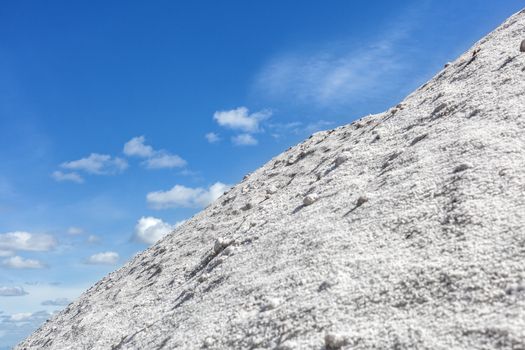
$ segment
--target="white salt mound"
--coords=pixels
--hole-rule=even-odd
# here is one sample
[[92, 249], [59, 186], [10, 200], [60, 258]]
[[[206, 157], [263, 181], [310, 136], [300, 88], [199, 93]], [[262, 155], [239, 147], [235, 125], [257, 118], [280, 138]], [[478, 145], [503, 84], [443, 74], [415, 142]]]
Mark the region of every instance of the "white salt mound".
[[[395, 107], [384, 113], [368, 116], [352, 124], [312, 135], [309, 139], [271, 160], [198, 215], [118, 270], [104, 278], [19, 345], [17, 349], [453, 349], [525, 349], [525, 54], [520, 52], [520, 44], [525, 38], [525, 11], [512, 17]], [[316, 202], [306, 206], [305, 195], [316, 193]]]

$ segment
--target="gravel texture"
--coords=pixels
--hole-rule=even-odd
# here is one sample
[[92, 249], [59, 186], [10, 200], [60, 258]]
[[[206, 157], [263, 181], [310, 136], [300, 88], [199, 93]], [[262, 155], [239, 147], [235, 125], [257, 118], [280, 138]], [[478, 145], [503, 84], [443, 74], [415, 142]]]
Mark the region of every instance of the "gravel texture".
[[17, 349], [431, 349], [525, 349], [525, 54], [520, 52], [520, 45], [525, 36], [525, 11], [516, 14], [399, 104], [384, 113], [367, 116], [349, 125], [314, 134], [310, 138], [273, 159], [174, 232], [103, 279], [20, 344]]

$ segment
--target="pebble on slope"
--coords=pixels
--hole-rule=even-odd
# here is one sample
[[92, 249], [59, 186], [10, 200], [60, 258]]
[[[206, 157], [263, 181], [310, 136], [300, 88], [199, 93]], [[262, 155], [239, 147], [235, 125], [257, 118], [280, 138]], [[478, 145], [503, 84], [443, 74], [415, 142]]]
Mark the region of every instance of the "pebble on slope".
[[303, 204], [306, 206], [308, 206], [316, 202], [318, 199], [319, 198], [317, 194], [310, 194], [306, 196], [305, 196], [303, 200]]

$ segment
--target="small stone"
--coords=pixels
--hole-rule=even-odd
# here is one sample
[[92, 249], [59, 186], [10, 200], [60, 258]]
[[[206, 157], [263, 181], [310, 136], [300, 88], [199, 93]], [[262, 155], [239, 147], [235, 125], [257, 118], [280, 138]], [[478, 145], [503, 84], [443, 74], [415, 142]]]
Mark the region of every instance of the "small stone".
[[272, 310], [276, 308], [280, 305], [280, 300], [276, 298], [268, 298], [261, 308], [261, 311], [267, 311]]
[[206, 281], [207, 279], [207, 275], [203, 274], [202, 275], [198, 277], [198, 282], [201, 283]]
[[521, 43], [520, 48], [520, 52], [525, 52], [525, 41], [524, 39]]
[[345, 345], [348, 344], [348, 340], [342, 335], [334, 333], [329, 333], [325, 335], [325, 346], [327, 350], [335, 350], [339, 349]]
[[276, 349], [279, 350], [294, 350], [299, 349], [298, 345], [295, 341], [289, 340], [287, 340], [285, 341], [279, 345], [278, 345]]
[[242, 207], [241, 208], [242, 211], [246, 211], [252, 209], [253, 207], [253, 205], [249, 202], [247, 203]]
[[271, 185], [266, 189], [266, 193], [272, 195], [270, 194], [275, 194], [278, 190], [278, 189], [275, 185]]
[[343, 155], [344, 156], [338, 156], [335, 160], [334, 162], [335, 166], [339, 166], [344, 163], [344, 162], [348, 160], [348, 157]]
[[365, 196], [361, 196], [357, 199], [356, 206], [358, 207], [362, 205], [368, 201], [368, 198]]
[[204, 339], [203, 346], [205, 348], [209, 348], [213, 346], [215, 342], [215, 340], [211, 337], [207, 337]]
[[446, 68], [450, 66], [451, 64], [451, 62], [446, 62], [448, 63], [445, 63], [444, 67]]
[[227, 256], [230, 256], [234, 254], [234, 249], [236, 249], [232, 246], [231, 245], [227, 246], [223, 251], [223, 254]]
[[469, 164], [465, 163], [459, 165], [454, 168], [453, 173], [457, 173], [462, 172], [468, 169], [472, 168], [473, 167]]
[[303, 200], [303, 204], [306, 206], [308, 206], [316, 202], [318, 199], [319, 198], [318, 195], [314, 194], [308, 194], [310, 195], [305, 196]]
[[215, 241], [213, 249], [216, 254], [220, 253], [223, 250], [227, 247], [232, 243], [232, 240], [220, 238]]

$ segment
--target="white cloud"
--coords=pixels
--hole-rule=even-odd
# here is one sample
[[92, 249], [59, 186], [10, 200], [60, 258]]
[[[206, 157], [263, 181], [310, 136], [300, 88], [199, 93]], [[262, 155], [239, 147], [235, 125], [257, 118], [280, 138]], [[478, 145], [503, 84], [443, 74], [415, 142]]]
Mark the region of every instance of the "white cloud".
[[98, 265], [112, 265], [117, 263], [119, 258], [119, 254], [115, 252], [109, 251], [107, 252], [103, 252], [92, 255], [88, 258], [86, 262], [89, 264]]
[[211, 132], [210, 132], [206, 134], [205, 137], [209, 143], [216, 143], [220, 141], [220, 137], [217, 133]]
[[90, 244], [95, 244], [100, 242], [100, 238], [98, 236], [94, 235], [89, 235], [87, 239], [87, 242]]
[[22, 313], [18, 312], [11, 315], [2, 313], [0, 311], [0, 349], [10, 349], [30, 334], [47, 320], [51, 315], [45, 311], [37, 311], [39, 312], [29, 313], [24, 312]]
[[226, 127], [231, 129], [238, 130], [251, 133], [259, 131], [259, 125], [262, 120], [266, 119], [272, 115], [271, 111], [266, 110], [250, 114], [246, 107], [239, 107], [233, 110], [223, 111], [219, 111], [215, 112], [213, 117], [220, 126]]
[[16, 269], [40, 269], [45, 267], [45, 265], [39, 261], [38, 260], [30, 259], [26, 259], [19, 256], [14, 256], [9, 258], [2, 261], [2, 266], [9, 268]]
[[190, 188], [180, 185], [176, 185], [171, 189], [167, 191], [161, 191], [151, 192], [147, 194], [147, 202], [154, 208], [159, 209], [173, 207], [196, 208], [205, 207], [221, 196], [224, 192], [228, 190], [231, 186], [218, 182], [208, 188], [207, 190], [203, 188]]
[[164, 150], [155, 150], [150, 146], [145, 144], [145, 137], [143, 136], [133, 138], [124, 145], [124, 153], [128, 156], [135, 156], [147, 159], [142, 163], [146, 168], [151, 169], [173, 168], [184, 167], [187, 163], [184, 159], [177, 155]]
[[287, 104], [296, 103], [324, 108], [346, 107], [358, 104], [367, 104], [372, 99], [382, 98], [387, 92], [399, 92], [399, 89], [406, 89], [406, 85], [413, 80], [414, 74], [409, 74], [417, 57], [417, 50], [406, 42], [407, 34], [414, 30], [421, 16], [419, 12], [421, 4], [416, 4], [413, 9], [401, 7], [399, 13], [392, 15], [391, 22], [373, 34], [364, 33], [358, 38], [351, 38], [347, 41], [335, 41], [330, 44], [321, 44], [313, 51], [297, 50], [279, 53], [261, 69], [255, 80], [254, 91], [258, 96], [266, 96], [273, 100], [283, 101]]
[[54, 171], [51, 175], [53, 179], [59, 182], [69, 181], [70, 182], [80, 183], [84, 183], [84, 180], [82, 176], [75, 172], [67, 172], [67, 173], [60, 171], [56, 170], [58, 171]]
[[235, 145], [244, 146], [250, 146], [257, 145], [258, 143], [257, 139], [256, 139], [250, 134], [245, 134], [240, 134], [233, 137], [232, 136], [232, 141]]
[[183, 167], [186, 165], [186, 161], [180, 157], [180, 156], [162, 152], [157, 152], [154, 156], [146, 160], [145, 163], [147, 168], [152, 169], [170, 168]]
[[84, 231], [82, 228], [71, 226], [73, 227], [69, 227], [67, 231], [69, 235], [80, 235], [85, 232]]
[[0, 296], [21, 296], [29, 294], [21, 287], [12, 287], [0, 286]]
[[112, 157], [109, 155], [93, 153], [87, 157], [72, 161], [62, 163], [60, 167], [71, 170], [81, 170], [91, 174], [100, 175], [106, 175], [119, 173], [126, 169], [128, 166], [127, 162], [123, 159], [118, 157]]
[[154, 151], [151, 146], [145, 144], [145, 136], [139, 136], [133, 138], [124, 145], [123, 153], [128, 156], [149, 157], [153, 155]]
[[57, 244], [57, 242], [53, 236], [45, 234], [33, 234], [28, 232], [18, 231], [14, 231], [16, 232], [11, 232], [0, 234], [0, 250], [4, 250], [15, 251], [19, 250], [28, 251], [48, 251], [54, 248]]
[[13, 252], [8, 250], [4, 250], [0, 249], [0, 257], [8, 257], [14, 255], [14, 253]]
[[11, 321], [17, 321], [15, 322], [25, 321], [29, 320], [33, 314], [31, 313], [17, 313], [12, 315], [11, 316]]
[[71, 302], [69, 299], [65, 298], [57, 298], [55, 299], [42, 301], [41, 305], [46, 306], [66, 306]]
[[186, 221], [181, 221], [176, 223], [175, 225], [171, 225], [165, 222], [158, 218], [152, 217], [141, 217], [137, 223], [135, 229], [135, 233], [134, 237], [140, 241], [147, 244], [153, 244], [163, 237], [168, 234], [181, 225]]

